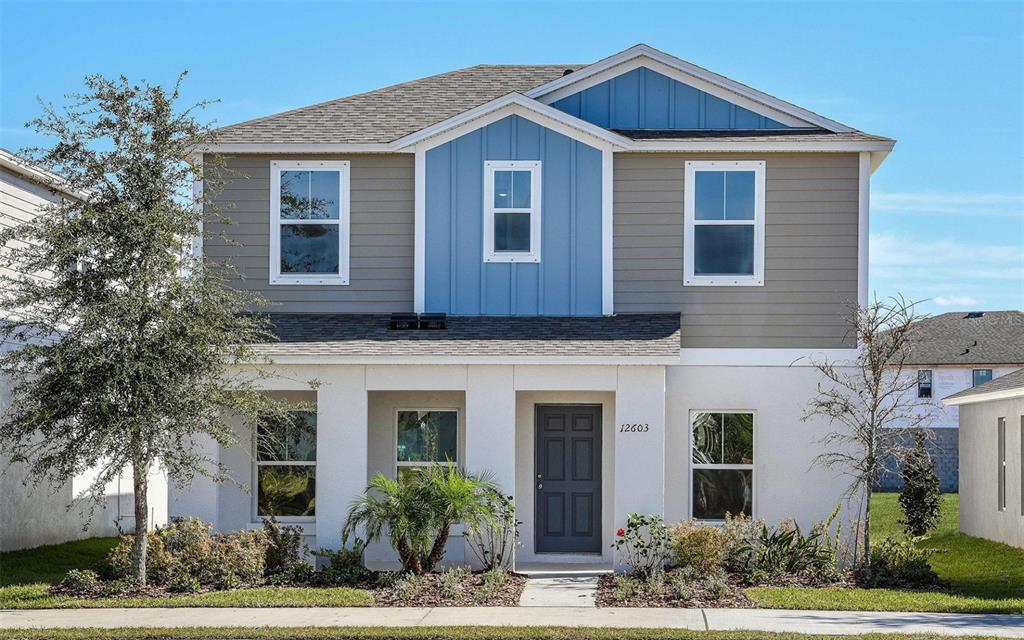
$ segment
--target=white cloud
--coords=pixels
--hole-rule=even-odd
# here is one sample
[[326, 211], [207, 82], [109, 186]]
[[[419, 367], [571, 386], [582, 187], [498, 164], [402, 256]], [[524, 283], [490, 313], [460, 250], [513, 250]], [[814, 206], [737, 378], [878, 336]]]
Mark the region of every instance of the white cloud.
[[936, 296], [933, 301], [940, 306], [950, 306], [965, 307], [977, 304], [977, 300], [968, 296]]
[[971, 216], [989, 216], [1024, 217], [1024, 194], [1000, 193], [913, 192], [876, 192], [871, 195], [871, 208], [878, 212], [922, 214], [945, 214]]

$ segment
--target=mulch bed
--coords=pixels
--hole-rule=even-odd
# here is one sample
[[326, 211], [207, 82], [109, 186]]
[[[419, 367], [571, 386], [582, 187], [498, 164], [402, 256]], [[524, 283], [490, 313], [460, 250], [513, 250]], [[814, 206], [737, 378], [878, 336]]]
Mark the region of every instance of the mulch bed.
[[689, 583], [690, 593], [689, 599], [681, 599], [673, 587], [673, 572], [669, 571], [659, 591], [645, 583], [625, 599], [616, 598], [616, 575], [603, 575], [599, 577], [596, 603], [598, 607], [652, 607], [667, 608], [671, 607], [688, 608], [755, 608], [756, 606], [744, 593], [742, 584], [734, 578], [729, 578], [727, 592], [719, 597], [714, 597], [706, 591], [700, 580]]
[[484, 581], [481, 573], [468, 574], [457, 587], [455, 595], [443, 591], [441, 574], [433, 573], [418, 577], [414, 595], [403, 598], [396, 587], [392, 585], [384, 586], [377, 584], [366, 585], [373, 595], [374, 606], [387, 607], [469, 607], [478, 606], [501, 607], [514, 607], [518, 605], [521, 594], [526, 582], [525, 576], [513, 573], [507, 574], [507, 580], [502, 587], [485, 596]]

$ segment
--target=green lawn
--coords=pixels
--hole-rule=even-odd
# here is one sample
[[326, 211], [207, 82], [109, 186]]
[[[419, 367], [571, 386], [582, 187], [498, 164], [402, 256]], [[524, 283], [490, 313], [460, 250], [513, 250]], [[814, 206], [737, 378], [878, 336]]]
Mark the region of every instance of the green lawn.
[[51, 595], [47, 590], [50, 585], [59, 582], [68, 569], [89, 569], [104, 557], [116, 542], [116, 538], [95, 538], [0, 554], [0, 608], [15, 609], [38, 608], [171, 607], [313, 607], [373, 606], [372, 594], [364, 590], [347, 588], [297, 588], [275, 587], [195, 594], [184, 594], [161, 598], [126, 598], [90, 600]]
[[[228, 640], [584, 640], [841, 640], [934, 640], [935, 636], [903, 634], [870, 634], [851, 636], [829, 636], [783, 633], [728, 631], [698, 631], [674, 629], [635, 629], [523, 627], [433, 627], [407, 628], [307, 628], [264, 628], [252, 629], [222, 628], [136, 629], [0, 630], [0, 640], [198, 640], [205, 639]], [[983, 636], [958, 636], [964, 638]]]
[[[1024, 613], [1024, 551], [998, 543], [963, 535], [958, 532], [959, 495], [945, 493], [939, 526], [934, 533], [919, 542], [919, 546], [936, 550], [930, 561], [937, 574], [951, 585], [950, 591], [909, 591], [886, 589], [751, 588], [746, 592], [758, 606], [777, 608], [960, 612]], [[898, 522], [901, 515], [896, 493], [875, 494], [872, 503], [872, 536], [876, 539], [901, 534], [902, 530]]]

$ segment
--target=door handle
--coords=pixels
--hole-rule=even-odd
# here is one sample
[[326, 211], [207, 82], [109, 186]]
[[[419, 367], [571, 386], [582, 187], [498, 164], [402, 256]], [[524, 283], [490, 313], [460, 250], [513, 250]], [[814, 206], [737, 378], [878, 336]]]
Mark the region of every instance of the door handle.
[[542, 490], [543, 489], [543, 485], [541, 482], [537, 487], [538, 490]]

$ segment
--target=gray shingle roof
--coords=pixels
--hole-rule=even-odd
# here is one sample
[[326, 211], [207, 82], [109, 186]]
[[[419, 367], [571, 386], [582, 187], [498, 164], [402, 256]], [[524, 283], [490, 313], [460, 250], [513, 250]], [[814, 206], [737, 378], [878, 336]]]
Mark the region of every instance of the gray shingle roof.
[[490, 317], [448, 316], [446, 330], [392, 331], [388, 329], [389, 316], [382, 314], [305, 314], [282, 313], [269, 315], [277, 341], [256, 345], [258, 354], [272, 358], [284, 356], [373, 356], [559, 357], [678, 357], [680, 352], [680, 314], [632, 314], [601, 317]]
[[273, 143], [278, 144], [359, 144], [387, 143], [507, 94], [515, 92], [523, 92], [561, 77], [567, 69], [577, 70], [583, 65], [480, 65], [428, 77], [224, 127], [218, 130], [217, 144]]
[[964, 390], [946, 397], [945, 400], [963, 398], [1003, 391], [1018, 389], [1024, 390], [1024, 369], [1018, 370], [990, 381], [981, 385]]
[[1024, 311], [995, 311], [986, 312], [979, 318], [968, 318], [966, 312], [951, 312], [924, 319], [915, 324], [908, 364], [932, 364], [936, 365], [1011, 364], [1024, 365]]

